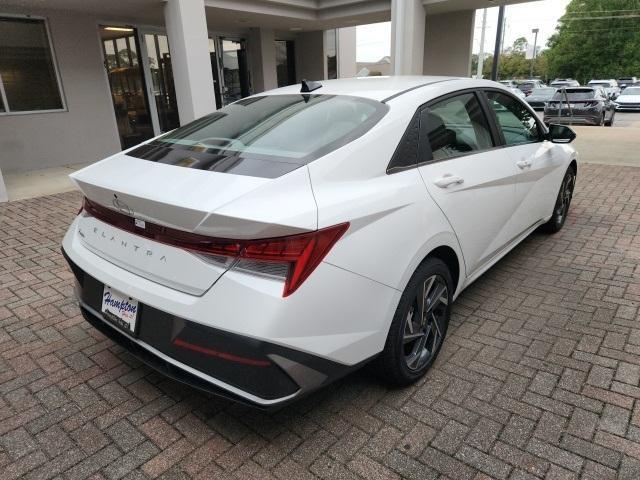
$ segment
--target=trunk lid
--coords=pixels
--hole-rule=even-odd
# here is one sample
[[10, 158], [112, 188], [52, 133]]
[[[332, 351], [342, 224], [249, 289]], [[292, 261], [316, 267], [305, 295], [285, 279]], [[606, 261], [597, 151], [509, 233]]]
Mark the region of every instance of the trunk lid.
[[[186, 168], [138, 159], [121, 153], [71, 174], [71, 178], [87, 198], [110, 209], [143, 221], [194, 233], [215, 237], [236, 239], [269, 238], [317, 230], [317, 213], [306, 166], [299, 168], [277, 178], [264, 178]], [[84, 245], [98, 255], [127, 270], [166, 286], [195, 295], [203, 295], [227, 269], [224, 263], [215, 262], [205, 256], [160, 243], [119, 229], [84, 214], [79, 221], [79, 234]]]

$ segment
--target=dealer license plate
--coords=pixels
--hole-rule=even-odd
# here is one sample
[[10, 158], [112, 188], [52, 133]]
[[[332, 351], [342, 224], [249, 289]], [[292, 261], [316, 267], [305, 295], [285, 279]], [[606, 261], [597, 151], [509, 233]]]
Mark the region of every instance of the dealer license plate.
[[139, 307], [139, 301], [106, 285], [103, 290], [102, 305], [101, 309], [105, 318], [125, 330], [131, 333], [135, 333]]

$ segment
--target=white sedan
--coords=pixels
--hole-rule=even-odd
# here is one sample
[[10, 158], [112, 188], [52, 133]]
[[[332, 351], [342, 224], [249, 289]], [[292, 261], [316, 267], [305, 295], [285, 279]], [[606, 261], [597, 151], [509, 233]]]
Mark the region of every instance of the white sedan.
[[616, 110], [623, 111], [640, 111], [640, 86], [631, 86], [633, 87], [628, 87], [616, 98], [615, 102]]
[[248, 97], [146, 143], [103, 160], [70, 175], [86, 199], [63, 241], [63, 251], [76, 277], [79, 303], [86, 320], [162, 373], [193, 386], [263, 408], [289, 402], [373, 360], [385, 381], [406, 386], [423, 376], [437, 356], [447, 332], [452, 303], [463, 290], [538, 227], [556, 233], [565, 223], [576, 179], [577, 154], [569, 144], [576, 136], [568, 127], [552, 125], [549, 132], [530, 107], [498, 83], [482, 80], [420, 76], [383, 78], [379, 77], [308, 82]]

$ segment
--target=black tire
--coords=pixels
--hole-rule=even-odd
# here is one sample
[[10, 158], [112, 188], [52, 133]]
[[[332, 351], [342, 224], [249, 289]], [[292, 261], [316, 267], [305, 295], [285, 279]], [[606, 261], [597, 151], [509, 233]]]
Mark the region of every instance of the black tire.
[[557, 197], [552, 216], [548, 222], [541, 226], [541, 230], [542, 230], [548, 233], [556, 233], [561, 230], [565, 222], [570, 206], [575, 186], [576, 177], [576, 173], [573, 167], [569, 167], [564, 177]]
[[[413, 275], [402, 295], [391, 325], [384, 349], [376, 361], [377, 373], [388, 383], [395, 386], [407, 386], [419, 380], [428, 370], [436, 359], [446, 335], [449, 322], [454, 287], [450, 271], [444, 262], [436, 258], [428, 258], [420, 266]], [[426, 290], [427, 294], [423, 306], [426, 315], [416, 315], [420, 309], [418, 302], [418, 293]], [[446, 287], [446, 292], [442, 292], [441, 287]], [[435, 279], [431, 284], [427, 284], [431, 279]], [[409, 340], [413, 336], [417, 338]]]

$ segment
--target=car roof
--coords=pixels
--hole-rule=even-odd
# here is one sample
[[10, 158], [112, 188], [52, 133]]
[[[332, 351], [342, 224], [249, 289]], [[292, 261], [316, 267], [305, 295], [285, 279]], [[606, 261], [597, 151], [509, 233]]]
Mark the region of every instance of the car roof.
[[[361, 97], [379, 101], [384, 101], [408, 91], [429, 85], [459, 79], [459, 77], [431, 76], [373, 76], [319, 81], [322, 87], [309, 93], [314, 94], [348, 95]], [[300, 94], [301, 83], [288, 86], [268, 91], [258, 95]]]

